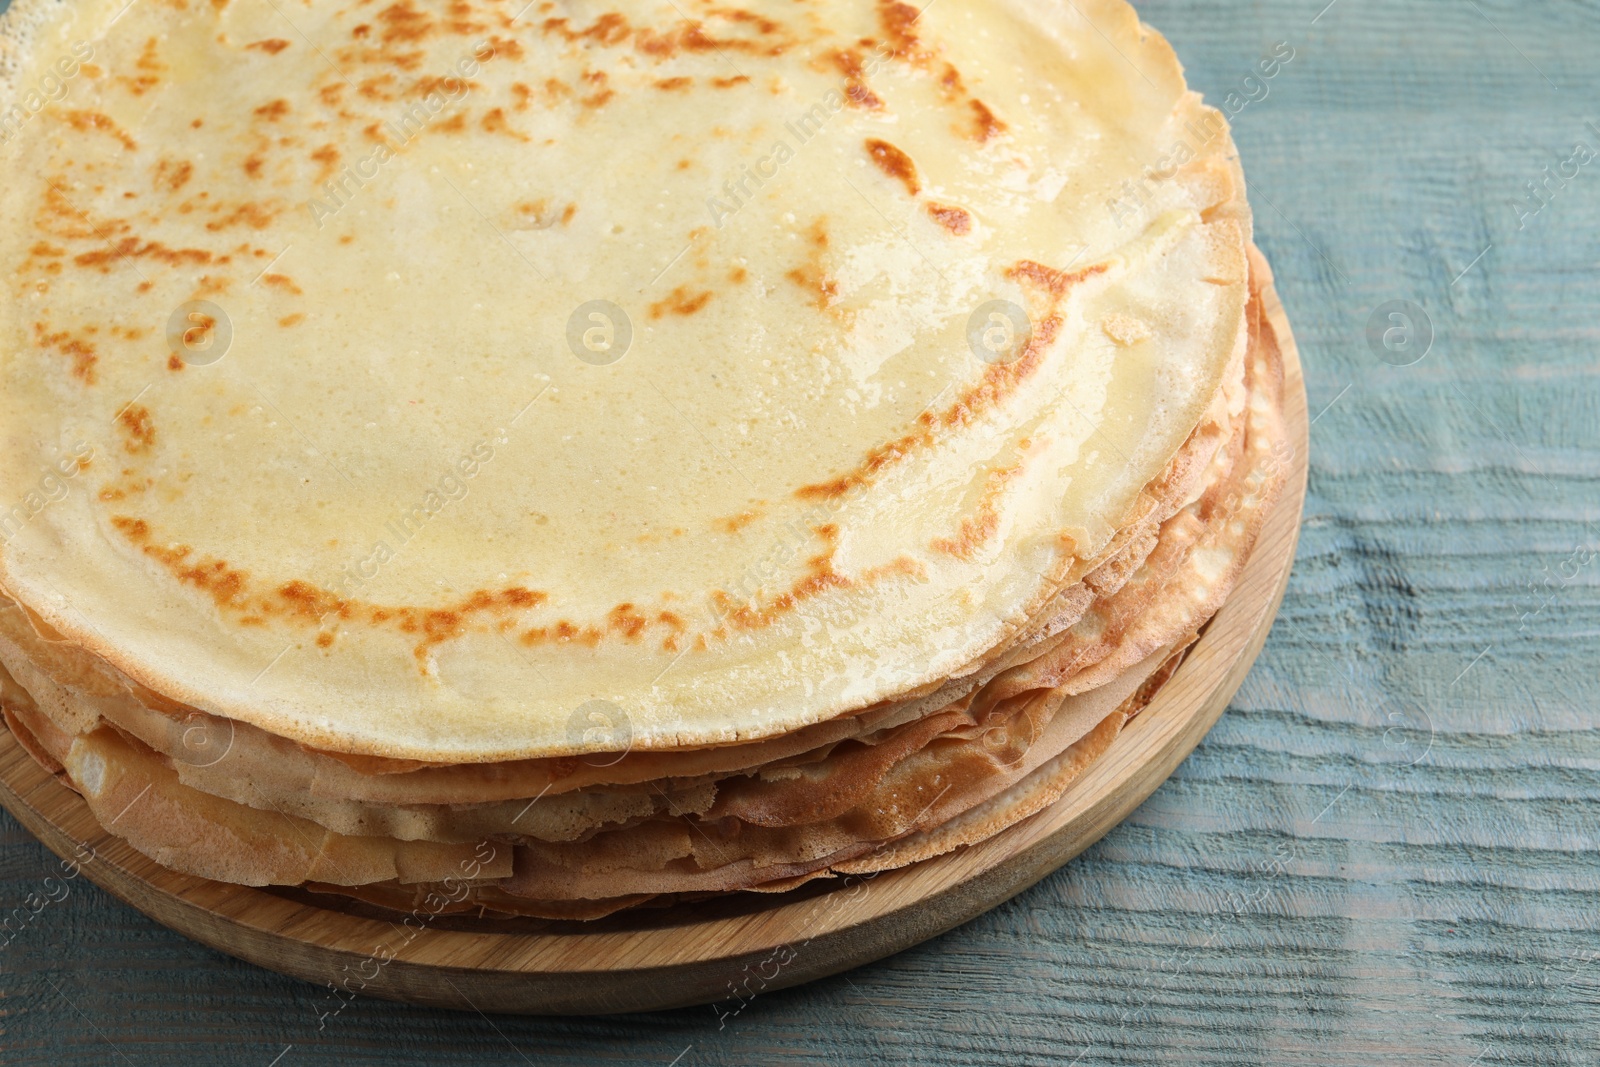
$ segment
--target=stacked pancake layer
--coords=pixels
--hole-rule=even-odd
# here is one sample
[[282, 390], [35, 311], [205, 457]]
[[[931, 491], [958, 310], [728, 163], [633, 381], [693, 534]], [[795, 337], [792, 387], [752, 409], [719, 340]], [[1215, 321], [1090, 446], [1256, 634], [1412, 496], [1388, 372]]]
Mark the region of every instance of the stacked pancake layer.
[[453, 910], [580, 919], [687, 894], [785, 890], [816, 877], [892, 869], [984, 840], [1056, 799], [1149, 700], [1235, 583], [1285, 471], [1279, 350], [1258, 309], [1263, 277], [1225, 124], [1186, 90], [1172, 52], [1121, 3], [956, 2], [925, 17], [898, 3], [727, 8], [640, 4], [303, 5], [284, 13], [19, 1], [0, 26], [0, 106], [70, 57], [73, 99], [29, 110], [4, 142], [0, 259], [12, 289], [0, 318], [0, 492], [20, 502], [0, 517], [0, 707], [21, 744], [83, 795], [103, 825], [169, 868], [242, 885], [304, 885], [403, 910], [444, 892]]

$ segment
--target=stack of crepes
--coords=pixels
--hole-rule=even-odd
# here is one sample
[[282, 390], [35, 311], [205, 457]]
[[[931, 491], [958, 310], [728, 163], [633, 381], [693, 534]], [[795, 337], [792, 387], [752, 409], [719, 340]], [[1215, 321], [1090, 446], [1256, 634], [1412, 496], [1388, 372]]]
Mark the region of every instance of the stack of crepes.
[[170, 869], [231, 883], [306, 887], [404, 911], [439, 893], [471, 913], [589, 919], [632, 906], [900, 867], [982, 841], [1053, 803], [1148, 701], [1234, 585], [1285, 471], [1279, 351], [1258, 307], [1264, 280], [1227, 124], [1189, 91], [1169, 46], [1118, 0], [944, 0], [921, 11], [900, 3], [502, 2], [15, 2], [0, 24], [0, 510], [0, 701], [15, 739], [84, 798], [105, 829]]

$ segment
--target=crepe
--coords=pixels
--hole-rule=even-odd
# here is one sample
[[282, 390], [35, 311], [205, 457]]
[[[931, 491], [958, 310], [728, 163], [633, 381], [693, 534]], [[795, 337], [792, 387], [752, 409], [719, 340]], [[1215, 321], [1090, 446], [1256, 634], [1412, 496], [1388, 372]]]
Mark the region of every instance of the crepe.
[[[1113, 649], [1112, 658], [1138, 654], [1138, 639], [1107, 640], [1121, 618], [1169, 643], [1102, 686], [1081, 686], [1083, 673], [1106, 667], [1104, 656], [1077, 671], [1040, 671], [1032, 663], [998, 676], [961, 708], [905, 724], [842, 756], [832, 745], [808, 760], [778, 761], [751, 775], [722, 778], [697, 805], [668, 803], [614, 826], [600, 825], [551, 845], [532, 826], [494, 826], [474, 852], [501, 863], [491, 882], [480, 869], [468, 895], [452, 894], [462, 908], [574, 918], [576, 901], [632, 906], [657, 896], [736, 889], [785, 889], [810, 876], [889, 869], [982, 840], [1049, 804], [1098, 756], [1171, 671], [1180, 649], [1226, 593], [1249, 549], [1278, 481], [1270, 459], [1284, 442], [1277, 407], [1282, 375], [1270, 336], [1252, 349], [1250, 405], [1226, 448], [1213, 458], [1199, 496], [1164, 524], [1153, 551], [1054, 648]], [[117, 790], [106, 790], [100, 773], [85, 785], [98, 810], [124, 811], [151, 784], [164, 799], [189, 795], [182, 819], [144, 817], [118, 831], [178, 869], [213, 876], [224, 859], [232, 879], [253, 884], [313, 881], [329, 892], [336, 886], [379, 886], [358, 895], [369, 901], [399, 901], [404, 883], [430, 881], [418, 875], [398, 877], [373, 863], [438, 864], [463, 858], [460, 852], [413, 857], [409, 846], [391, 843], [392, 861], [379, 842], [327, 831], [326, 825], [308, 828], [251, 784], [239, 800], [267, 813], [254, 819], [248, 809], [187, 791], [149, 750], [91, 719], [91, 732], [76, 742], [37, 712], [26, 692], [1, 693], [20, 735], [49, 752], [56, 766], [107, 756], [121, 768]], [[314, 841], [333, 857], [317, 875], [307, 874], [302, 846]], [[214, 819], [226, 840], [242, 839], [255, 846], [235, 853], [193, 826]], [[1219, 515], [1199, 538], [1189, 538], [1196, 515]], [[542, 795], [524, 807], [520, 817], [546, 811]], [[448, 814], [482, 820], [492, 805]], [[915, 797], [915, 812], [895, 802], [896, 796]], [[14, 669], [32, 669], [12, 656]]]
[[[1099, 619], [1107, 609], [1095, 603], [1113, 597], [1159, 542], [1152, 532], [1179, 510], [1226, 488], [1218, 483], [1232, 471], [1214, 447], [1226, 435], [1242, 402], [1243, 378], [1226, 390], [1213, 422], [1198, 428], [1172, 465], [1192, 469], [1190, 476], [1165, 478], [1143, 523], [1153, 535], [1132, 537], [1061, 598], [1074, 604], [1068, 615], [1056, 614], [1041, 637], [979, 674], [944, 687], [924, 700], [881, 706], [765, 742], [667, 753], [636, 753], [589, 762], [560, 759], [484, 765], [401, 767], [349, 760], [308, 750], [259, 731], [165, 701], [66, 641], [31, 614], [0, 597], [0, 656], [63, 728], [82, 733], [95, 728], [102, 717], [171, 759], [184, 781], [210, 792], [250, 801], [230, 790], [273, 790], [273, 806], [302, 804], [302, 797], [367, 803], [456, 804], [513, 798], [518, 809], [530, 795], [549, 799], [532, 819], [560, 814], [560, 795], [599, 783], [648, 785], [659, 794], [658, 780], [746, 771], [795, 758], [848, 738], [868, 736], [913, 724], [933, 710], [961, 704], [1015, 659], [1043, 655], [1071, 637], [1066, 628], [1084, 618]], [[1178, 543], [1169, 535], [1166, 555], [1180, 554], [1191, 542], [1192, 522]], [[1122, 614], [1137, 613], [1138, 598], [1121, 597]], [[1012, 684], [1007, 696], [1022, 691]]]
[[[850, 3], [730, 10], [632, 2], [621, 13], [584, 3], [452, 7], [228, 4], [183, 12], [146, 0], [60, 4], [21, 0], [7, 17], [7, 96], [28, 91], [73, 38], [97, 42], [64, 103], [41, 111], [3, 147], [0, 256], [16, 296], [0, 312], [0, 500], [20, 500], [82, 441], [93, 453], [64, 496], [25, 521], [0, 554], [0, 585], [59, 633], [166, 697], [324, 749], [401, 759], [483, 763], [586, 751], [572, 714], [594, 699], [625, 709], [634, 750], [696, 746], [778, 735], [941, 682], [1004, 644], [1082, 562], [1099, 555], [1199, 420], [1243, 344], [1248, 226], [1227, 138], [1217, 135], [1160, 184], [1135, 225], [1105, 206], [1192, 125], [1222, 129], [1184, 84], [1171, 50], [1122, 4], [971, 2], [928, 9]], [[975, 359], [968, 326], [991, 300], [1025, 308], [1032, 330], [1009, 362]], [[172, 313], [197, 300], [222, 310], [177, 322], [197, 352], [167, 343]], [[628, 323], [590, 319], [597, 299], [620, 307]]]
[[[239, 884], [301, 886], [399, 910], [442, 895], [452, 912], [572, 918], [902, 866], [983, 841], [1059, 798], [1151, 698], [1235, 583], [1281, 480], [1281, 361], [1260, 307], [1243, 181], [1223, 119], [1187, 90], [1171, 49], [1122, 2], [970, 0], [918, 10], [896, 2], [723, 7], [662, 2], [295, 4], [282, 8], [18, 0], [0, 24], [0, 260], [16, 298], [0, 305], [0, 708], [23, 747], [81, 794], [106, 828], [173, 870]], [[28, 93], [49, 78], [65, 98], [34, 108]]]

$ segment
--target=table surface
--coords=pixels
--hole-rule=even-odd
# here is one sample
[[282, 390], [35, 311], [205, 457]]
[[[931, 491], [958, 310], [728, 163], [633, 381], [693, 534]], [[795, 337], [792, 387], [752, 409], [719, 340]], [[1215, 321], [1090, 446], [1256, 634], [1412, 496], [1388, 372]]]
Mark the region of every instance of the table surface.
[[[1263, 655], [1220, 724], [1149, 802], [1080, 858], [1017, 899], [930, 943], [841, 977], [716, 1008], [599, 1019], [488, 1018], [357, 999], [331, 1017], [327, 992], [233, 961], [167, 931], [81, 881], [0, 949], [0, 1062], [22, 1064], [430, 1064], [1045, 1063], [1369, 1064], [1392, 1055], [1414, 1064], [1600, 1063], [1600, 566], [1600, 158], [1551, 190], [1537, 214], [1526, 187], [1571, 158], [1579, 141], [1600, 152], [1600, 6], [1586, 2], [1310, 0], [1146, 0], [1140, 12], [1172, 40], [1196, 89], [1229, 106], [1251, 186], [1258, 242], [1270, 258], [1303, 355], [1314, 422], [1305, 524], [1291, 587]], [[57, 865], [53, 857], [0, 813], [0, 913], [19, 905]], [[1414, 365], [1369, 340], [1369, 317], [1388, 300], [1412, 301], [1432, 325], [1432, 348]], [[1270, 81], [1246, 80], [1281, 41], [1294, 55]]]

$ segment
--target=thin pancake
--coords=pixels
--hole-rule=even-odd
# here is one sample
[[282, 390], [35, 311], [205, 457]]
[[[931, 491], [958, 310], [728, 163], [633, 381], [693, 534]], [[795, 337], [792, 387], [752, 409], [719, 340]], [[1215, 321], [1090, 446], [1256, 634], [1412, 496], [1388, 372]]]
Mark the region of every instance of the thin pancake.
[[[739, 785], [704, 819], [678, 812], [593, 836], [567, 847], [530, 842], [515, 848], [515, 869], [494, 891], [539, 900], [605, 900], [626, 895], [720, 891], [794, 880], [826, 869], [865, 870], [977, 840], [1035, 811], [1055, 796], [1116, 736], [1134, 697], [1171, 664], [1172, 650], [1165, 647], [1084, 697], [1071, 697], [1069, 683], [1018, 694], [969, 719], [969, 728], [953, 730], [933, 717], [924, 724], [935, 740], [900, 752], [883, 751], [890, 762], [842, 776], [857, 785], [841, 804], [837, 791], [792, 788], [797, 776], [777, 767]], [[1191, 507], [1202, 513], [1224, 513], [1180, 566], [1172, 569], [1158, 552], [1125, 582], [1119, 595], [1141, 596], [1151, 586], [1165, 593], [1162, 610], [1136, 613], [1150, 631], [1194, 633], [1236, 576], [1283, 474], [1271, 461], [1282, 446], [1281, 365], [1269, 332], [1261, 337], [1250, 363], [1250, 403], [1239, 446], [1218, 456], [1232, 476], [1214, 484]], [[89, 758], [118, 767], [117, 775], [96, 771], [88, 790], [96, 799], [134, 797], [143, 779], [131, 766], [134, 747], [101, 729], [57, 755], [76, 778]], [[185, 810], [177, 830], [213, 819], [228, 828], [251, 823], [250, 808], [194, 797], [167, 772], [151, 771], [147, 784]], [[185, 870], [217, 859], [187, 856], [174, 841], [173, 812], [161, 807], [135, 829], [144, 845]], [[319, 872], [306, 878], [355, 884], [389, 881], [368, 847], [338, 875]], [[270, 841], [288, 827], [269, 819], [250, 841]], [[259, 865], [242, 871], [232, 856], [233, 878], [263, 878]], [[885, 842], [910, 842], [879, 859], [874, 854]], [[46, 748], [61, 748], [68, 735], [41, 737]], [[254, 862], [284, 864], [270, 849]], [[109, 776], [120, 789], [108, 789], [102, 781]], [[1217, 569], [1218, 555], [1234, 562]]]
[[[1172, 51], [1119, 0], [971, 0], [953, 5], [758, 2], [744, 14], [645, 0], [518, 20], [516, 0], [298, 8], [293, 39], [272, 7], [235, 3], [180, 12], [155, 0], [17, 1], [0, 26], [0, 99], [28, 91], [73, 37], [96, 41], [95, 71], [1, 146], [0, 270], [13, 289], [0, 314], [0, 503], [29, 499], [45, 469], [71, 470], [67, 495], [23, 516], [0, 552], [0, 587], [56, 631], [167, 699], [332, 751], [401, 760], [484, 763], [591, 751], [572, 713], [597, 698], [627, 709], [635, 750], [662, 750], [773, 737], [937, 686], [1010, 643], [1141, 515], [1143, 491], [1187, 441], [1244, 345], [1248, 211], [1225, 122], [1187, 90]], [[1106, 208], [1141, 173], [1159, 174], [1130, 213]], [[741, 78], [707, 73], [707, 49], [737, 55]], [[1021, 344], [983, 348], [1015, 307]], [[1208, 132], [1175, 166], [1172, 143]]]
[[[540, 795], [537, 807], [518, 797], [508, 803], [443, 808], [409, 805], [404, 808], [314, 797], [272, 786], [272, 769], [242, 776], [227, 760], [239, 737], [227, 737], [227, 747], [188, 751], [179, 743], [194, 725], [156, 715], [172, 747], [165, 752], [186, 784], [240, 803], [312, 819], [340, 833], [390, 835], [415, 840], [473, 841], [487, 835], [519, 834], [554, 842], [583, 840], [596, 830], [662, 815], [706, 814], [716, 796], [709, 818], [739, 817], [758, 826], [818, 821], [855, 805], [889, 765], [936, 739], [950, 739], [979, 724], [985, 736], [996, 737], [995, 710], [1009, 701], [990, 694], [992, 685], [929, 716], [884, 724], [842, 746], [835, 741], [803, 754], [768, 761], [754, 777], [728, 780], [720, 795], [710, 780], [648, 782], [648, 788]], [[0, 641], [0, 656], [9, 648], [14, 671], [59, 726], [81, 733], [95, 729], [99, 717], [83, 714], [83, 705], [106, 707], [57, 684], [28, 658], [19, 658], [17, 643], [28, 638], [15, 613], [0, 616], [0, 625], [9, 622], [10, 642]], [[1095, 581], [1112, 614], [1136, 614], [1148, 595], [1139, 589], [1119, 593], [1130, 576], [1125, 566], [1113, 577]], [[1203, 490], [1189, 508], [1230, 491], [1227, 476], [1238, 451], [1220, 451], [1198, 481]], [[1194, 525], [1169, 521], [1143, 552], [1167, 539], [1166, 530]], [[127, 730], [131, 719], [124, 711], [108, 711], [110, 721]], [[143, 736], [146, 723], [133, 719], [132, 735]], [[1193, 541], [1182, 538], [1178, 559]], [[1014, 685], [1004, 698], [1023, 692]], [[200, 730], [203, 740], [216, 740]]]

